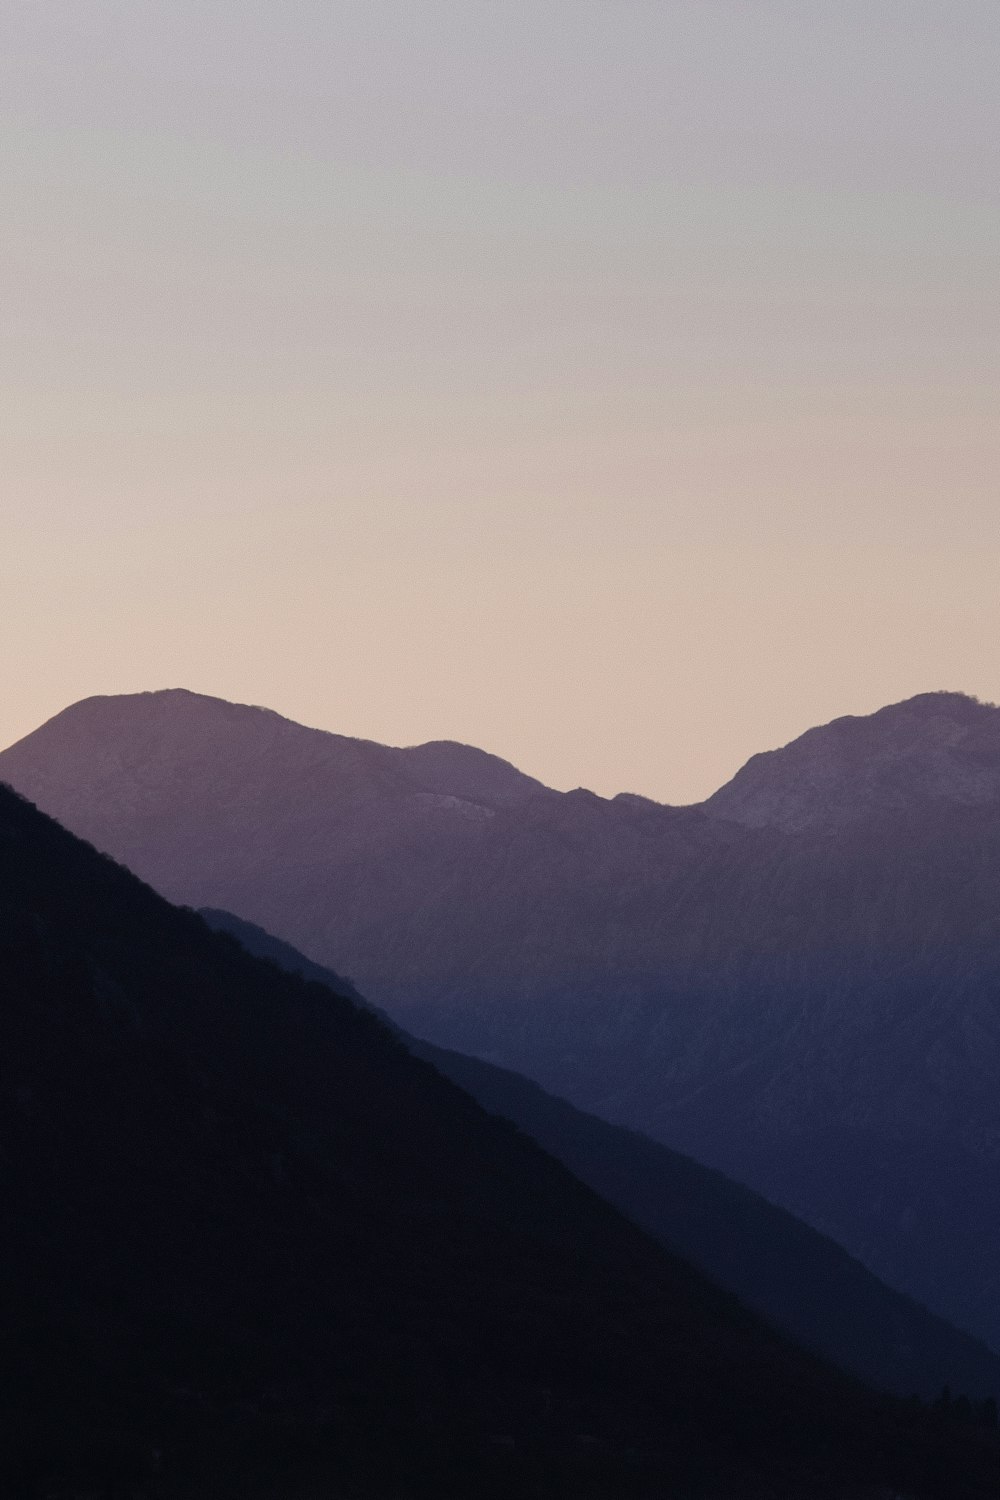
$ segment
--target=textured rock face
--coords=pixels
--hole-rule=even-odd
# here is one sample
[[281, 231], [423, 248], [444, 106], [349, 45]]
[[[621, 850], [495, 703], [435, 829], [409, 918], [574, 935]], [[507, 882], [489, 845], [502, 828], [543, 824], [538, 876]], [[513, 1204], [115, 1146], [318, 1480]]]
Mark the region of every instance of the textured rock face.
[[841, 720], [753, 763], [703, 808], [671, 809], [637, 798], [553, 793], [496, 759], [457, 745], [398, 751], [304, 729], [267, 712], [171, 692], [81, 703], [0, 756], [0, 776], [178, 902], [234, 910], [353, 979], [412, 1032], [518, 1070], [586, 1109], [645, 1131], [744, 1180], [836, 1237], [886, 1279], [1000, 1347], [1000, 1302], [995, 1253], [1000, 1227], [1000, 821], [1000, 712], [955, 695], [929, 695], [861, 720]]
[[708, 813], [753, 827], [773, 826], [789, 832], [810, 829], [832, 831], [883, 813], [921, 813], [941, 803], [962, 806], [996, 804], [1000, 798], [1000, 710], [959, 694], [931, 693], [894, 705], [866, 718], [848, 717], [809, 731], [784, 749], [757, 755], [704, 804]]

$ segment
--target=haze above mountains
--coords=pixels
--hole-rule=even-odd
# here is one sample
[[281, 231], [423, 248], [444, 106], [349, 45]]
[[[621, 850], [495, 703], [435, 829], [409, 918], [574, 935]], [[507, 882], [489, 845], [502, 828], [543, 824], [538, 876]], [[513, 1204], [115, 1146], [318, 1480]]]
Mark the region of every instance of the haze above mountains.
[[1000, 710], [954, 694], [927, 694], [863, 719], [841, 719], [749, 764], [702, 806], [672, 809], [630, 794], [605, 801], [588, 792], [556, 793], [484, 752], [446, 743], [399, 750], [302, 728], [272, 713], [178, 692], [85, 700], [0, 755], [0, 777], [178, 902], [233, 910], [351, 978], [413, 1033], [523, 1072], [576, 1104], [723, 1168], [830, 1233], [886, 1280], [1000, 1348], [995, 1246], [1000, 1217], [1000, 1099]]

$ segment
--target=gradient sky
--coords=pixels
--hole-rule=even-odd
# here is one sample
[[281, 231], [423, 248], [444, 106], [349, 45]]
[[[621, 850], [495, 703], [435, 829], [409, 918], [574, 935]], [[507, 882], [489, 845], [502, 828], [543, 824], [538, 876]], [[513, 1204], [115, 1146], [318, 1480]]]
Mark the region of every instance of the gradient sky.
[[687, 801], [708, 794], [748, 757], [820, 721], [942, 686], [1000, 698], [1000, 255], [1000, 5], [990, 0], [282, 0], [9, 0], [0, 6], [0, 183], [3, 298], [0, 356], [2, 745], [84, 695], [177, 685], [269, 706], [310, 724], [401, 744], [450, 736], [486, 746], [553, 784]]

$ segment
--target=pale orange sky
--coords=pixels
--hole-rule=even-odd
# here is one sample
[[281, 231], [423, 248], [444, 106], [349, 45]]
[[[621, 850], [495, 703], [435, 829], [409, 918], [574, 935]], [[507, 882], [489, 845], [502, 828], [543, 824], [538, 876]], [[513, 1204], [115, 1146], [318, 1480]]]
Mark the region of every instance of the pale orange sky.
[[988, 3], [608, 0], [286, 0], [286, 4], [19, 0], [0, 16], [0, 253], [5, 287], [0, 362], [2, 744], [86, 694], [178, 685], [269, 706], [312, 725], [402, 744], [446, 736], [482, 744], [553, 784], [687, 801], [708, 794], [748, 757], [820, 721], [941, 686], [998, 698], [998, 438], [1000, 9]]

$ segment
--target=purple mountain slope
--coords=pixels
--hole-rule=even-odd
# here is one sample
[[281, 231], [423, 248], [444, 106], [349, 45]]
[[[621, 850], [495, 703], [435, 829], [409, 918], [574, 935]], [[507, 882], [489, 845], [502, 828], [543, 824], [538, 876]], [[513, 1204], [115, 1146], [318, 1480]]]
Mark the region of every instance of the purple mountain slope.
[[[416, 1040], [394, 1025], [393, 1030], [410, 1049], [473, 1096], [490, 1113], [510, 1120], [615, 1207], [792, 1338], [878, 1389], [935, 1399], [946, 1384], [974, 1398], [1000, 1389], [1000, 1358], [882, 1283], [833, 1242], [740, 1184], [635, 1132], [605, 1122], [551, 1096], [525, 1078], [484, 1061]], [[231, 935], [248, 951], [365, 1004], [352, 986], [259, 928], [222, 911], [202, 911], [207, 924]]]
[[733, 1174], [831, 1234], [886, 1279], [1000, 1348], [1000, 897], [1000, 711], [955, 694], [927, 694], [866, 718], [839, 720], [751, 763], [701, 808], [667, 808], [637, 797], [554, 792], [482, 752], [448, 744], [400, 751], [305, 729], [268, 712], [177, 692], [89, 700], [68, 710], [0, 756], [0, 777], [179, 902], [231, 909], [351, 977], [413, 1033], [523, 1072], [585, 1109], [639, 1129]]
[[523, 1133], [488, 1113], [347, 998], [255, 959], [0, 787], [0, 1017], [4, 1324], [0, 1355], [0, 1494], [7, 1500], [333, 1500], [492, 1500], [544, 1496], [549, 1500], [723, 1500], [993, 1500], [1000, 1449], [990, 1403], [944, 1415], [877, 1395], [789, 1342], [597, 1196]]
[[849, 716], [809, 731], [783, 749], [756, 755], [704, 805], [711, 814], [753, 827], [773, 826], [789, 832], [811, 829], [831, 831], [887, 813], [919, 814], [941, 804], [958, 807], [991, 806], [1000, 802], [1000, 715], [995, 708], [960, 694], [931, 692], [865, 717]]

